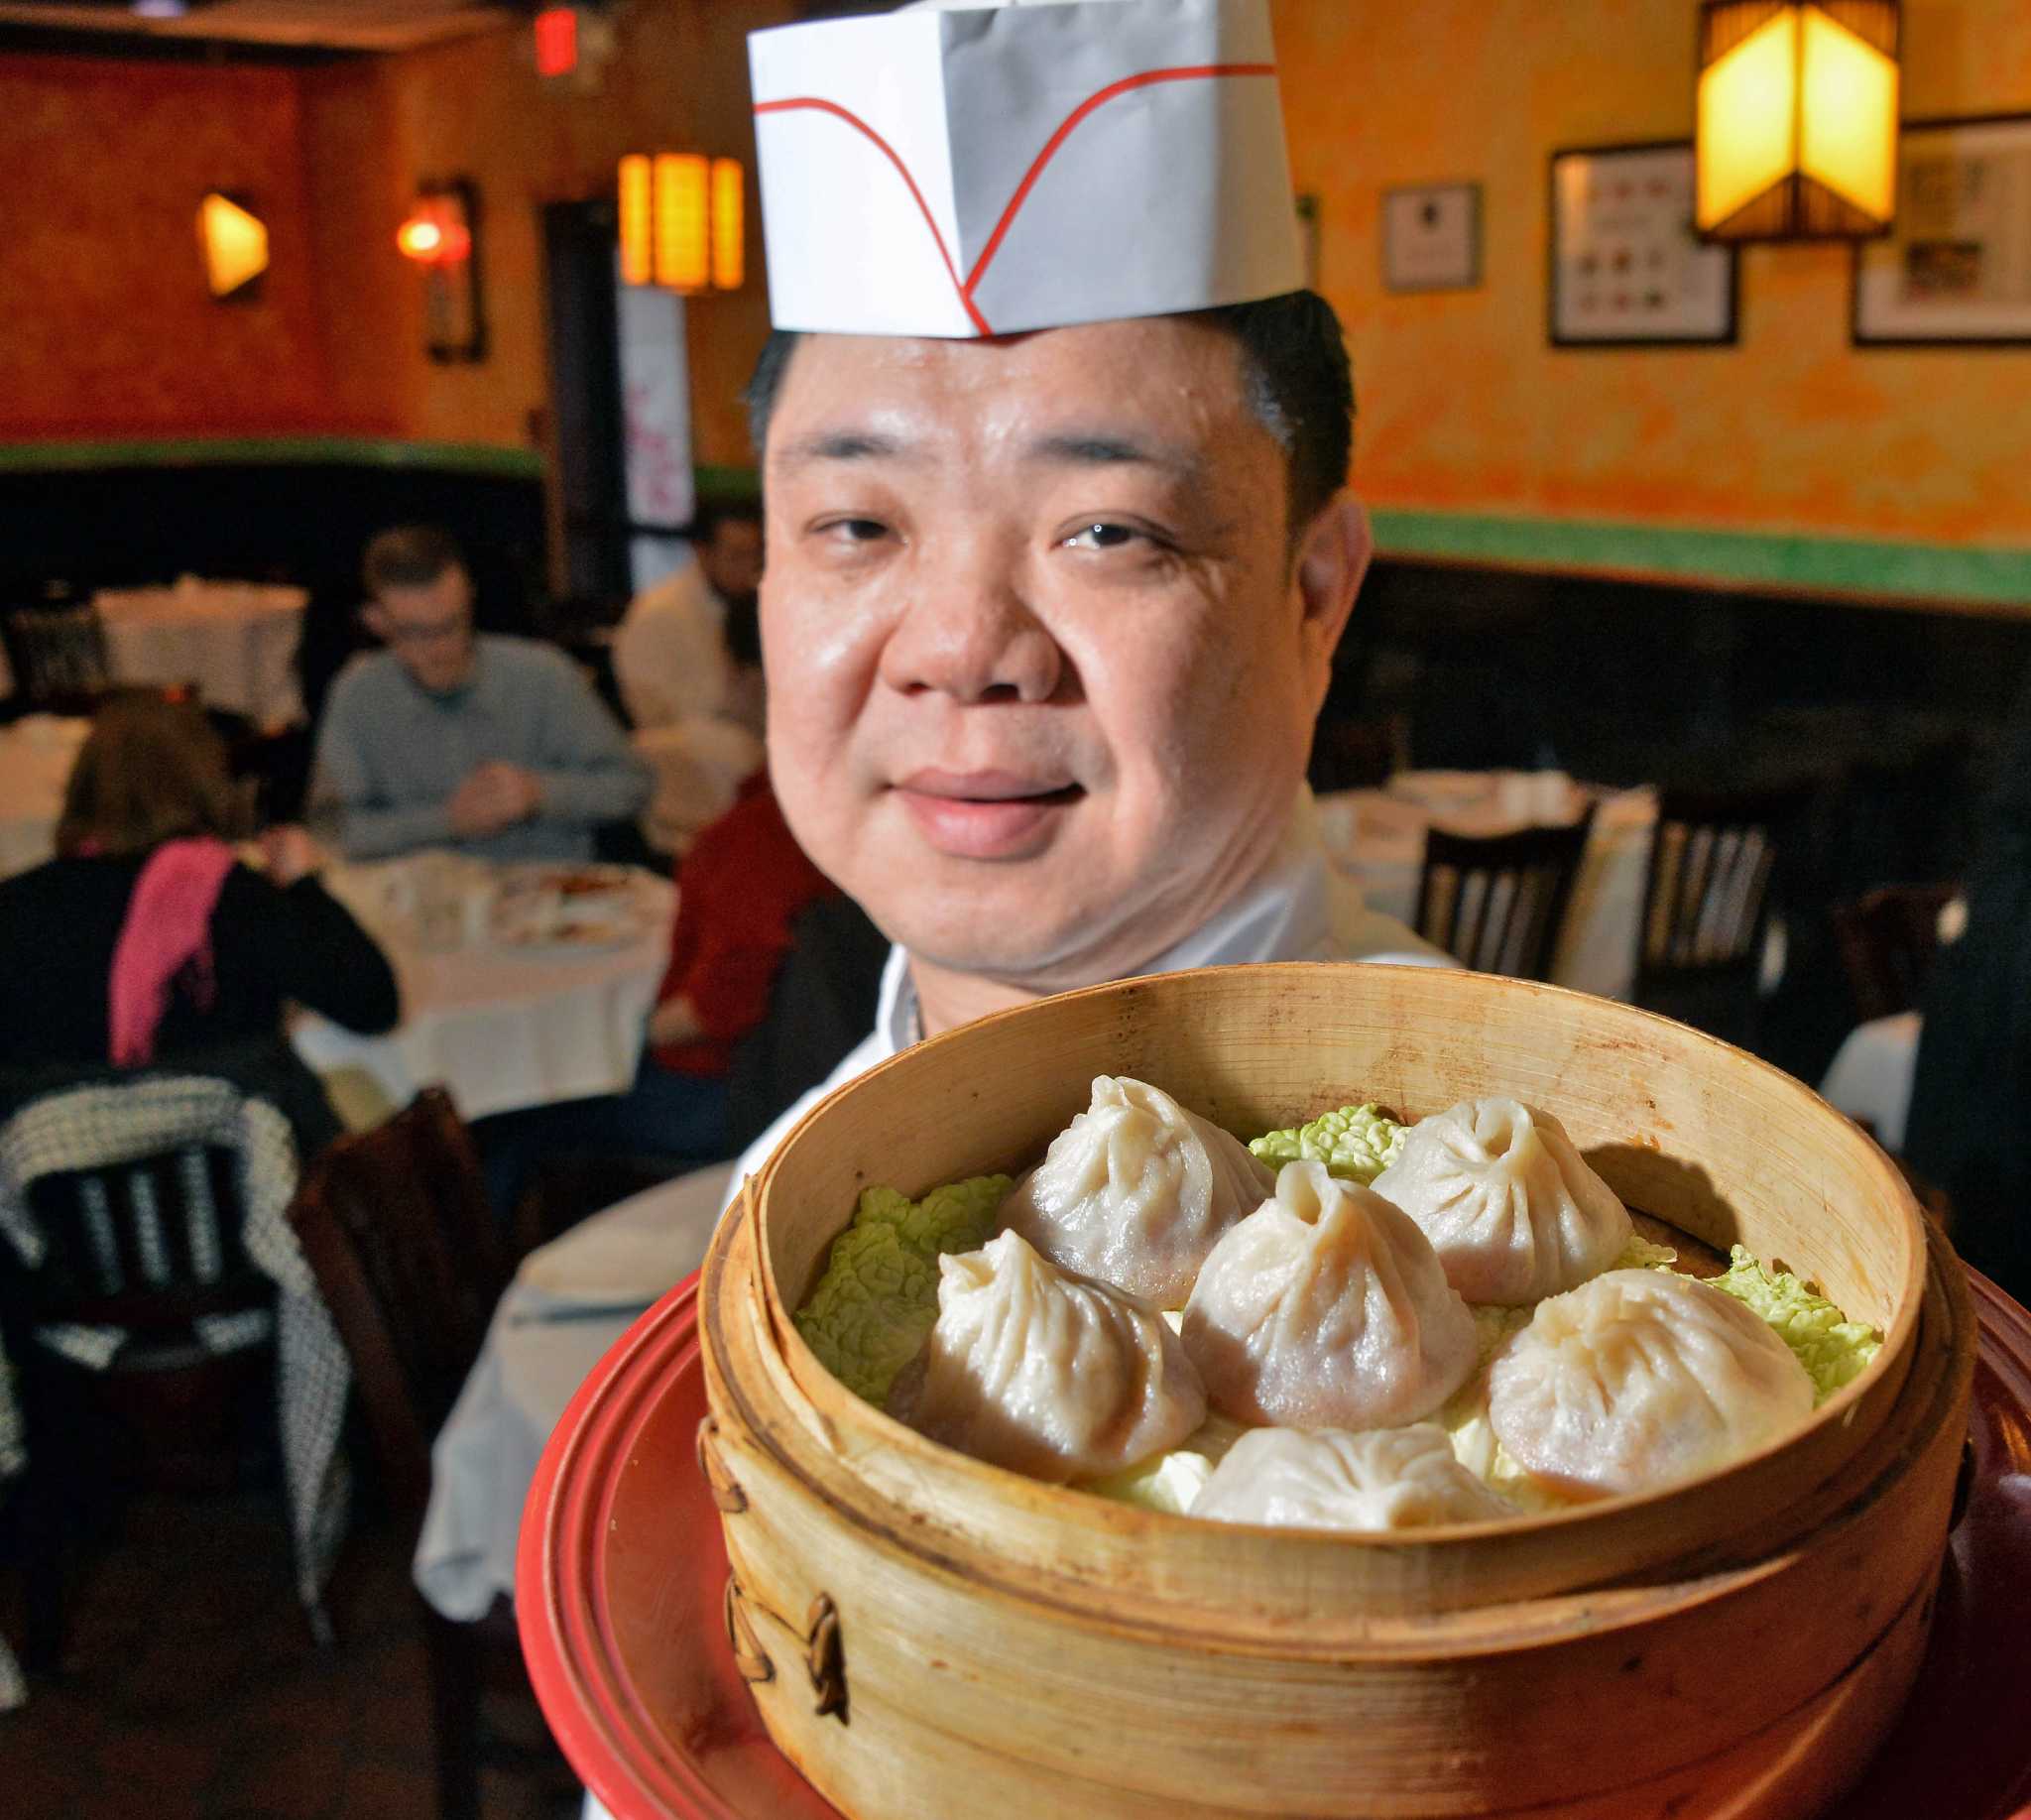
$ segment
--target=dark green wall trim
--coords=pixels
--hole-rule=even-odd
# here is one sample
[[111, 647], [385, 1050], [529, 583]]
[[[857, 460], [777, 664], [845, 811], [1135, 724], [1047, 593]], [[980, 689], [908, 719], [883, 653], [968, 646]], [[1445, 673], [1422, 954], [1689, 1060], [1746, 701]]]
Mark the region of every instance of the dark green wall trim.
[[698, 465], [695, 470], [695, 484], [699, 497], [711, 499], [751, 499], [760, 497], [761, 487], [759, 473], [755, 468], [717, 465]]
[[534, 451], [475, 444], [411, 441], [384, 437], [308, 435], [244, 436], [71, 440], [0, 443], [0, 472], [71, 470], [145, 466], [235, 465], [343, 465], [424, 469], [537, 479], [543, 474], [542, 458]]
[[1970, 610], [2031, 612], [2031, 548], [1988, 547], [1744, 532], [1709, 531], [1613, 522], [1517, 518], [1376, 507], [1372, 515], [1378, 553], [1553, 571], [1607, 572], [1706, 586], [1849, 596], [1882, 602], [1920, 602]]

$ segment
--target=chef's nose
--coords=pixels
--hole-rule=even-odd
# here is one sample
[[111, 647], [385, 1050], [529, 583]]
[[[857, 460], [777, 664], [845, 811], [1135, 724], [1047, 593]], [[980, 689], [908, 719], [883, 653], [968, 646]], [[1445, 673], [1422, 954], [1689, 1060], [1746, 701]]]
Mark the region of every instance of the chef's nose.
[[1033, 605], [1034, 578], [1027, 573], [1021, 552], [989, 538], [955, 544], [936, 560], [918, 563], [910, 579], [910, 595], [885, 648], [880, 669], [885, 684], [905, 694], [939, 691], [964, 704], [1000, 700], [1042, 703], [1056, 692], [1064, 668], [1065, 657]]

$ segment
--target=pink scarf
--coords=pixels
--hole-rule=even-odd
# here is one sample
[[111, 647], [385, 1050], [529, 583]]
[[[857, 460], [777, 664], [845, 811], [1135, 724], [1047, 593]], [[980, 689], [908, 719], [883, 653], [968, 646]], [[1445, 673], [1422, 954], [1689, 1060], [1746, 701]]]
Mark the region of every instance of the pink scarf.
[[158, 1029], [169, 1007], [173, 983], [188, 968], [188, 991], [199, 1010], [209, 1010], [216, 992], [208, 927], [227, 874], [235, 863], [232, 848], [216, 838], [192, 838], [165, 842], [148, 859], [137, 878], [113, 955], [108, 988], [110, 1057], [117, 1066], [141, 1066], [153, 1061]]

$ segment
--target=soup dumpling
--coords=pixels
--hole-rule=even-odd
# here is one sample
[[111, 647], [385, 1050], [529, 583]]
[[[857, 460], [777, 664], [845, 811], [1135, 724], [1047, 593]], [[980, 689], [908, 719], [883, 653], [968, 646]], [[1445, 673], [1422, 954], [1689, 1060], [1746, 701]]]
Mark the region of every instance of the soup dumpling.
[[1496, 1353], [1490, 1367], [1490, 1421], [1500, 1444], [1533, 1476], [1566, 1491], [1595, 1497], [1646, 1492], [1713, 1471], [1754, 1451], [1804, 1420], [1814, 1407], [1813, 1383], [1779, 1335], [1740, 1300], [1687, 1275], [1646, 1269], [1613, 1270], [1539, 1305], [1530, 1322]]
[[1004, 1232], [978, 1251], [941, 1257], [937, 1319], [923, 1349], [895, 1381], [888, 1411], [931, 1438], [980, 1459], [1053, 1482], [1110, 1474], [1176, 1446], [1203, 1424], [1207, 1409], [1204, 1388], [1178, 1338], [1160, 1317], [1107, 1286], [1063, 1273], [1016, 1232]]
[[1411, 1215], [1433, 1244], [1452, 1283], [1469, 1303], [1524, 1306], [1570, 1289], [1614, 1266], [1633, 1234], [1632, 1222], [1621, 1201], [1582, 1157], [1556, 1117], [1503, 1097], [1468, 1101], [1421, 1121], [1406, 1132], [1396, 1158], [1373, 1183], [1374, 1190]]
[[1238, 1140], [1154, 1087], [1132, 1078], [1095, 1077], [1090, 1105], [1052, 1143], [1043, 1161], [1018, 1182], [1001, 1208], [1001, 1219], [1056, 1264], [1123, 1290], [1153, 1307], [1181, 1307], [1201, 1266], [1221, 1234], [1267, 1197], [1273, 1176]]
[[1269, 1425], [1358, 1429], [1397, 1425], [1429, 1414], [1445, 1402], [1479, 1363], [1474, 1316], [1450, 1284], [1428, 1240], [1406, 1214], [1365, 1187], [1333, 1177], [1322, 1162], [1296, 1161], [1280, 1169], [1274, 1197], [1233, 1227], [1211, 1251], [1186, 1307], [1181, 1336], [1215, 1409], [1238, 1420]]
[[1191, 1508], [1191, 1516], [1235, 1522], [1360, 1530], [1382, 1530], [1496, 1519], [1514, 1515], [1514, 1509], [1461, 1465], [1444, 1430], [1428, 1422], [1364, 1432], [1259, 1428], [1247, 1432], [1221, 1460]]

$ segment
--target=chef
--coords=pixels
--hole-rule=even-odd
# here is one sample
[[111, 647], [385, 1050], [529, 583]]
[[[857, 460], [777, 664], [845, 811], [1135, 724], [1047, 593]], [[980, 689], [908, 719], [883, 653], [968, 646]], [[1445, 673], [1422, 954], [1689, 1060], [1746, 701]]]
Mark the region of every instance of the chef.
[[[765, 31], [750, 40], [774, 332], [750, 392], [769, 522], [761, 609], [773, 783], [800, 844], [893, 940], [874, 1031], [833, 1072], [833, 1087], [923, 1036], [1049, 992], [1150, 972], [1219, 963], [1322, 958], [1438, 961], [1406, 928], [1367, 910], [1324, 853], [1303, 776], [1333, 658], [1372, 553], [1366, 514], [1347, 489], [1353, 399], [1345, 345], [1332, 307], [1304, 288], [1265, 0], [1044, 0], [993, 7], [944, 6]], [[750, 1148], [732, 1180], [759, 1166], [809, 1097]]]

